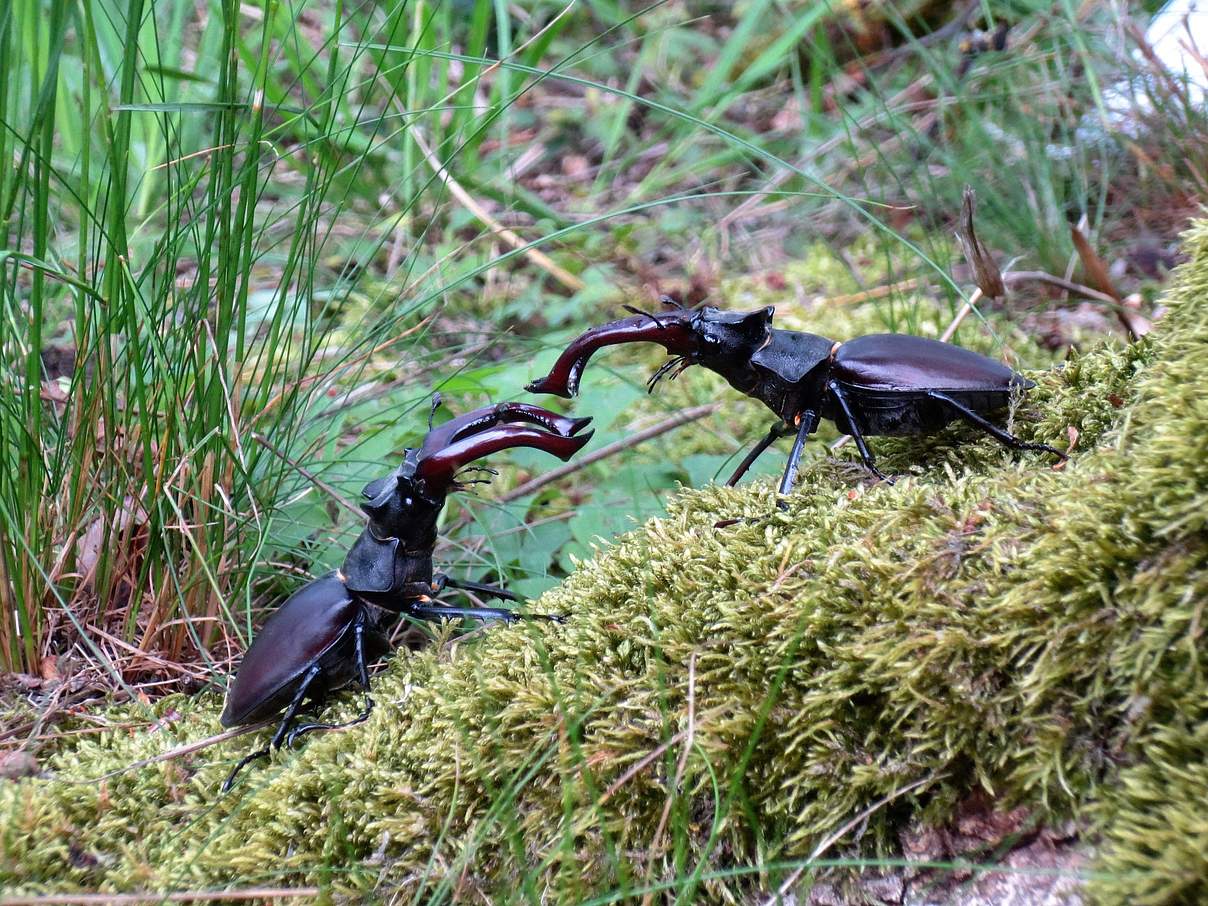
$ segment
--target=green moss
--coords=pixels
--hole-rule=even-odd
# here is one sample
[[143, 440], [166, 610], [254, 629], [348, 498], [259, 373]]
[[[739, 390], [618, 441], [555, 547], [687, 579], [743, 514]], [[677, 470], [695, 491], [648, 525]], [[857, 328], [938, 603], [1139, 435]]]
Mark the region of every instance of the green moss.
[[[367, 725], [321, 736], [248, 771], [232, 795], [216, 795], [223, 774], [260, 736], [98, 781], [87, 779], [217, 731], [218, 696], [163, 701], [157, 726], [129, 709], [111, 714], [115, 729], [64, 748], [50, 764], [51, 777], [0, 786], [1, 881], [8, 890], [156, 890], [272, 883], [329, 885], [336, 893], [401, 888], [407, 895], [576, 901], [608, 891], [706, 872], [800, 857], [867, 806], [917, 780], [928, 782], [871, 815], [851, 851], [892, 855], [897, 832], [912, 814], [941, 822], [975, 786], [1045, 817], [1085, 816], [1102, 832], [1095, 895], [1104, 902], [1203, 902], [1208, 896], [1208, 822], [1204, 820], [1206, 655], [1202, 638], [1208, 566], [1208, 401], [1201, 384], [1208, 338], [1208, 223], [1187, 239], [1192, 259], [1167, 297], [1170, 311], [1151, 340], [1131, 347], [1107, 345], [1037, 378], [1039, 385], [1013, 415], [1019, 434], [1063, 444], [1071, 426], [1079, 432], [1077, 455], [1064, 470], [955, 430], [921, 442], [877, 441], [885, 465], [910, 475], [893, 486], [873, 485], [848, 461], [822, 460], [806, 470], [786, 512], [776, 510], [770, 484], [684, 491], [666, 515], [620, 538], [534, 606], [575, 614], [566, 627], [494, 628], [478, 637], [396, 657], [374, 683], [378, 707]], [[705, 880], [694, 897], [731, 902], [784, 877], [772, 871]], [[336, 711], [355, 713], [355, 696], [343, 696]], [[680, 762], [691, 714], [691, 747]]]

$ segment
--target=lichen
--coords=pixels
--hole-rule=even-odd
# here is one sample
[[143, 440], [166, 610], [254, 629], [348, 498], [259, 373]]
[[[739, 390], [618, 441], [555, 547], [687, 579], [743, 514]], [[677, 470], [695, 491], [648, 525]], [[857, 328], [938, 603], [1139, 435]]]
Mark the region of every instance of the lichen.
[[[1064, 469], [1034, 454], [1016, 455], [957, 427], [927, 440], [877, 440], [882, 464], [906, 476], [894, 485], [874, 484], [849, 460], [820, 459], [806, 468], [785, 512], [777, 509], [770, 483], [684, 490], [666, 513], [616, 540], [533, 606], [573, 614], [568, 625], [499, 628], [395, 657], [373, 684], [378, 706], [366, 725], [315, 737], [252, 768], [229, 796], [217, 793], [224, 774], [263, 734], [97, 781], [100, 775], [218, 731], [219, 696], [173, 697], [156, 705], [157, 722], [133, 706], [108, 714], [113, 730], [64, 740], [45, 777], [0, 786], [0, 881], [8, 891], [170, 890], [266, 884], [315, 884], [351, 896], [398, 890], [409, 898], [577, 901], [703, 873], [695, 898], [728, 903], [780, 883], [785, 870], [743, 873], [743, 867], [801, 858], [862, 810], [916, 781], [920, 786], [874, 812], [840, 844], [848, 854], [893, 855], [898, 832], [911, 818], [942, 822], [977, 787], [1002, 803], [1026, 804], [1039, 819], [1080, 818], [1099, 854], [1090, 892], [1103, 903], [1188, 903], [1208, 900], [1208, 822], [1204, 815], [1208, 654], [1201, 638], [1208, 587], [1208, 397], [1200, 388], [1208, 343], [1208, 222], [1186, 239], [1191, 258], [1167, 295], [1168, 313], [1150, 339], [1134, 345], [1108, 344], [1034, 377], [1039, 384], [1013, 414], [1019, 435], [1064, 446], [1076, 428], [1076, 455]], [[325, 716], [352, 716], [359, 702], [343, 695]]]

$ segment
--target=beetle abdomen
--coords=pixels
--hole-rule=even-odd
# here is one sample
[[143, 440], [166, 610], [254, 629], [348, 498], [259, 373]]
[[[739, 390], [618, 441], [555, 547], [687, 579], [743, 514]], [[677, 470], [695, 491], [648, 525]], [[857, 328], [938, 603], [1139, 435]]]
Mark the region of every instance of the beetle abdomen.
[[351, 597], [338, 571], [311, 582], [290, 596], [268, 620], [247, 651], [228, 694], [226, 705], [220, 719], [223, 726], [230, 727], [257, 721], [278, 712], [292, 698], [294, 681], [347, 635], [363, 605]]
[[844, 384], [873, 391], [909, 392], [925, 390], [942, 391], [1008, 391], [1015, 387], [1026, 389], [1034, 385], [1002, 363], [963, 348], [928, 338], [899, 334], [879, 334], [860, 337], [842, 344], [835, 355], [830, 376]]
[[[932, 433], [940, 430], [960, 417], [953, 409], [941, 402], [927, 398], [923, 391], [905, 392], [878, 392], [840, 382], [844, 394], [853, 410], [859, 432], [864, 435], [877, 436], [902, 436]], [[947, 395], [975, 411], [988, 413], [1008, 406], [1010, 399], [1010, 390], [995, 391], [948, 391]], [[825, 417], [833, 420], [842, 431], [850, 434], [850, 428], [837, 403], [828, 399], [823, 413]]]

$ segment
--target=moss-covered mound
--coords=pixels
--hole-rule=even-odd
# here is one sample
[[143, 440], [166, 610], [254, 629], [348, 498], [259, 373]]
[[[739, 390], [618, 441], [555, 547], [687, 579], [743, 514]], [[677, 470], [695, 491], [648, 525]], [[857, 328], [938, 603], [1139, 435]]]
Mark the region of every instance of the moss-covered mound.
[[163, 701], [156, 724], [137, 712], [110, 715], [115, 728], [65, 749], [50, 763], [49, 777], [0, 786], [1, 881], [8, 890], [172, 890], [272, 884], [317, 884], [339, 893], [401, 888], [409, 899], [581, 901], [666, 882], [686, 900], [736, 900], [776, 886], [788, 872], [773, 865], [802, 857], [873, 803], [918, 783], [856, 824], [828, 854], [894, 855], [897, 829], [913, 817], [943, 822], [974, 790], [1029, 807], [1042, 820], [1074, 815], [1098, 830], [1092, 889], [1107, 903], [1208, 902], [1208, 653], [1202, 635], [1208, 620], [1208, 392], [1208, 223], [1187, 240], [1192, 258], [1168, 296], [1169, 312], [1151, 340], [1133, 347], [1105, 346], [1046, 374], [1013, 418], [1016, 432], [1064, 446], [1076, 430], [1075, 459], [1063, 470], [1032, 454], [1016, 457], [959, 429], [920, 443], [877, 441], [884, 467], [910, 474], [894, 486], [870, 485], [852, 462], [820, 462], [805, 473], [786, 513], [775, 509], [770, 485], [685, 491], [668, 514], [621, 538], [535, 606], [575, 614], [566, 627], [493, 628], [476, 638], [397, 657], [374, 684], [378, 707], [363, 727], [309, 738], [304, 746], [249, 769], [230, 796], [216, 793], [225, 772], [261, 735], [96, 781], [98, 775], [218, 731], [218, 696]]

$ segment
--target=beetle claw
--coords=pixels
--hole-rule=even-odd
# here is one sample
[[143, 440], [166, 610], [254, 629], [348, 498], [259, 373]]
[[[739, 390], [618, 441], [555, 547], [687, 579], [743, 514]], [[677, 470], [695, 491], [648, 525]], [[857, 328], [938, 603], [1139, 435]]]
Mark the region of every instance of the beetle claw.
[[1023, 445], [1025, 449], [1038, 452], [1046, 452], [1055, 455], [1063, 463], [1069, 461], [1069, 455], [1047, 444], [1041, 443], [1027, 443]]

